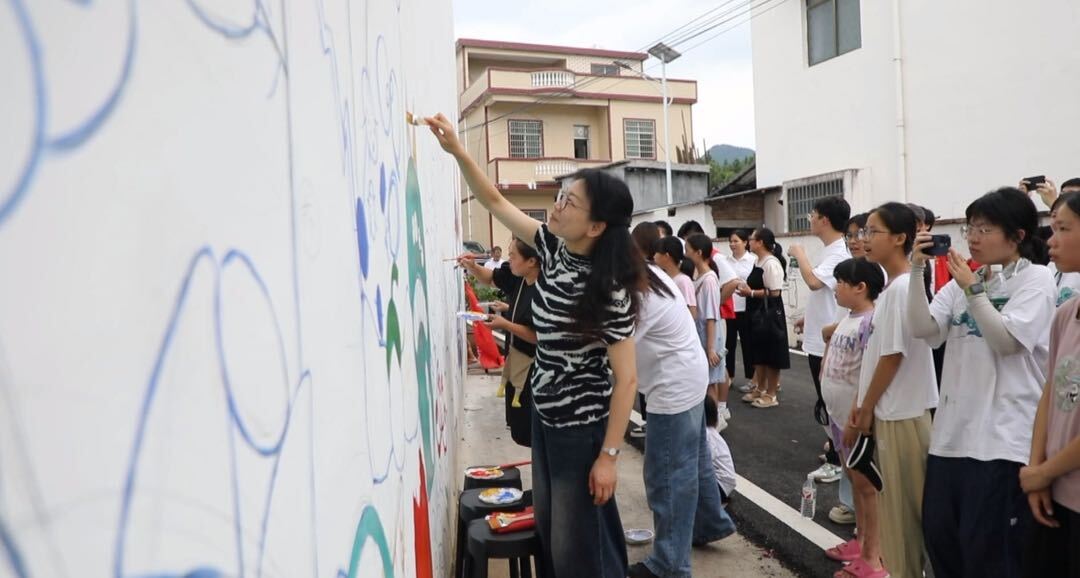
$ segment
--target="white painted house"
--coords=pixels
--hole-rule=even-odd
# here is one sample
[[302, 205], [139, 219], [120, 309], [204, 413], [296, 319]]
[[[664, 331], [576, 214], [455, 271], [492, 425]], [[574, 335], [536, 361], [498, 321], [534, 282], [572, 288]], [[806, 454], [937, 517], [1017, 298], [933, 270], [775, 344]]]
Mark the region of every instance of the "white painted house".
[[[763, 221], [777, 232], [797, 236], [809, 227], [805, 217], [816, 198], [841, 193], [858, 213], [891, 200], [925, 205], [946, 221], [939, 230], [953, 235], [954, 245], [965, 248], [955, 222], [974, 198], [997, 187], [1016, 184], [1024, 176], [1045, 175], [1059, 183], [1080, 173], [1080, 1], [1046, 0], [1023, 2], [960, 0], [784, 0], [759, 7], [752, 21], [758, 187], [783, 186], [780, 194], [765, 198]], [[813, 255], [821, 243], [788, 237], [787, 242], [805, 242]]]

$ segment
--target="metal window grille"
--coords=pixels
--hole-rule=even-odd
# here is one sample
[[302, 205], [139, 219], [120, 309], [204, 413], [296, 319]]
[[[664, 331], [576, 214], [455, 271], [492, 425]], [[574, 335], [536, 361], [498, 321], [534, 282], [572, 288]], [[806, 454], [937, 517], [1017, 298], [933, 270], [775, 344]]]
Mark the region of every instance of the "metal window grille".
[[626, 120], [624, 129], [626, 146], [626, 154], [628, 158], [651, 159], [656, 157], [655, 142], [655, 120]]
[[788, 232], [800, 232], [809, 231], [810, 227], [808, 216], [816, 202], [822, 199], [830, 197], [844, 197], [844, 182], [842, 178], [836, 178], [819, 182], [793, 186], [787, 188], [787, 197], [785, 204], [787, 210], [788, 226]]
[[510, 156], [514, 158], [537, 158], [542, 156], [542, 122], [535, 120], [509, 120]]

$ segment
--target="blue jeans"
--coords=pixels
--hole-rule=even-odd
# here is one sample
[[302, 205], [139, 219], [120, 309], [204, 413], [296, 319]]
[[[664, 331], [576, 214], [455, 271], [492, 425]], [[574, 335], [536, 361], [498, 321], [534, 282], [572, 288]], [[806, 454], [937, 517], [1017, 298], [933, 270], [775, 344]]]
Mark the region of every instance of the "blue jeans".
[[537, 412], [533, 412], [532, 451], [533, 491], [536, 526], [542, 549], [546, 578], [626, 578], [628, 571], [628, 560], [622, 525], [614, 496], [604, 506], [595, 506], [589, 491], [589, 473], [600, 452], [606, 432], [606, 420], [589, 425], [564, 428], [552, 428], [541, 423]]
[[723, 508], [706, 435], [703, 404], [689, 410], [675, 415], [648, 413], [644, 472], [648, 504], [653, 512], [656, 535], [653, 550], [644, 563], [653, 573], [664, 578], [691, 577], [691, 545], [712, 542], [731, 535], [735, 529], [734, 523]]

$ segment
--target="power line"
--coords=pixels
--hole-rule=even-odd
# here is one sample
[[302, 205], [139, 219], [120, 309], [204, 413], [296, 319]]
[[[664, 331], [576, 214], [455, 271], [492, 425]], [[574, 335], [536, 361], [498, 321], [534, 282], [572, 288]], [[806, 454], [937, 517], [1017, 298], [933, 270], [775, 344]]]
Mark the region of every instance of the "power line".
[[[722, 30], [700, 42], [682, 51], [685, 54], [777, 7], [788, 0], [762, 0], [755, 5], [753, 0], [747, 0], [743, 5], [734, 8], [740, 12], [733, 14], [730, 10], [721, 15], [709, 18], [707, 26], [703, 28], [700, 24], [693, 27], [693, 32], [687, 31], [675, 45], [681, 44], [724, 25], [750, 14], [749, 18]], [[481, 123], [468, 127], [468, 131], [484, 128], [503, 119], [537, 106], [551, 102], [555, 99], [565, 96], [570, 96], [584, 87], [602, 80], [611, 80], [610, 76], [591, 76], [583, 80], [576, 81], [570, 85]], [[637, 76], [622, 77], [610, 85], [614, 86]], [[656, 69], [660, 64], [655, 64], [639, 73], [643, 76], [649, 71]], [[700, 16], [675, 30], [685, 29], [687, 25], [699, 20]], [[764, 11], [759, 9], [771, 2], [778, 2]], [[736, 0], [730, 0], [718, 8], [729, 5]]]

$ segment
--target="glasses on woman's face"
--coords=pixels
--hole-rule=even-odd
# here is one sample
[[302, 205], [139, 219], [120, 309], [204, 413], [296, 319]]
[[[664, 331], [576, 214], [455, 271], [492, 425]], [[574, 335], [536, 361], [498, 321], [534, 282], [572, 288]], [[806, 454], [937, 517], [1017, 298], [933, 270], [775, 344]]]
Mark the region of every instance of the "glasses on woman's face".
[[570, 192], [564, 189], [559, 191], [556, 196], [554, 204], [555, 209], [561, 212], [568, 206], [581, 209], [580, 207], [573, 202]]
[[872, 228], [864, 228], [859, 230], [857, 236], [860, 241], [868, 241], [872, 239], [875, 235], [880, 234], [890, 234], [890, 232], [885, 230], [880, 230]]
[[998, 230], [997, 228], [984, 225], [962, 225], [960, 229], [961, 235], [968, 239], [982, 238]]

